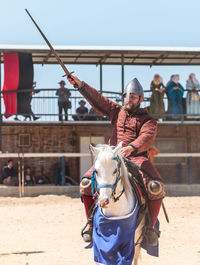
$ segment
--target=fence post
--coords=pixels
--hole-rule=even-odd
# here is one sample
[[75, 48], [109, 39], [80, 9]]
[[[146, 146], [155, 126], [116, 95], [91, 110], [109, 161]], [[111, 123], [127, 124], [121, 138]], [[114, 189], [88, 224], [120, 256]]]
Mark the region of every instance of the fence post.
[[182, 183], [182, 164], [180, 163], [177, 164], [178, 168], [178, 182], [179, 184]]
[[61, 179], [61, 185], [64, 186], [66, 182], [65, 177], [65, 156], [62, 156], [61, 159], [61, 172], [62, 172], [61, 176], [62, 174]]
[[55, 163], [54, 168], [54, 179], [55, 185], [59, 185], [60, 184], [59, 181], [59, 167], [58, 163]]
[[124, 54], [122, 54], [121, 57], [121, 91], [123, 95], [124, 89]]
[[189, 156], [188, 159], [188, 184], [192, 184], [192, 156]]
[[[2, 152], [2, 124], [3, 126], [2, 119], [2, 106], [1, 101], [2, 97], [2, 93], [0, 93], [0, 151]], [[2, 91], [1, 86], [1, 52], [0, 55], [0, 92]]]

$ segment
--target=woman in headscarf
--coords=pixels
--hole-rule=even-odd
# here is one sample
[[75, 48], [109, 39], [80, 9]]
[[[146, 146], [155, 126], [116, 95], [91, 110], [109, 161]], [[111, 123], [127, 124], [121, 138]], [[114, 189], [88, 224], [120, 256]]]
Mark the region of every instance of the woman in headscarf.
[[[187, 114], [190, 114], [186, 117], [191, 118], [195, 118], [195, 117], [195, 116], [191, 116], [193, 113], [193, 115], [199, 115], [200, 113], [200, 98], [197, 90], [200, 89], [200, 85], [198, 81], [195, 76], [195, 74], [191, 73], [189, 76], [188, 80], [186, 82], [186, 88], [188, 92], [187, 94], [186, 101], [186, 106]], [[199, 117], [196, 116], [196, 117], [197, 118]]]
[[157, 74], [155, 74], [154, 77], [153, 82], [152, 80], [150, 88], [152, 92], [152, 94], [150, 100], [150, 113], [152, 114], [156, 114], [155, 117], [156, 119], [160, 118], [164, 119], [165, 118], [163, 114], [165, 114], [165, 109], [164, 102], [163, 100], [165, 91], [165, 87], [163, 84], [162, 78]]
[[183, 114], [183, 103], [182, 101], [184, 90], [183, 86], [178, 82], [179, 80], [179, 75], [172, 75], [170, 83], [169, 81], [167, 86], [168, 102], [168, 114], [174, 114], [174, 115], [169, 117], [169, 119], [177, 120], [181, 118], [180, 115], [175, 115], [178, 114]]

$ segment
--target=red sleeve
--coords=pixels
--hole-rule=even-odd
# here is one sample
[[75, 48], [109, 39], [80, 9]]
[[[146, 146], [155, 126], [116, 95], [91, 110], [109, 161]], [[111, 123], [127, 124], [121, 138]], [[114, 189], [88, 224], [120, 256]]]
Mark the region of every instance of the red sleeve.
[[155, 139], [157, 132], [157, 124], [156, 120], [152, 119], [145, 121], [141, 128], [138, 136], [137, 139], [130, 143], [131, 144], [135, 147], [137, 148], [137, 153], [141, 153], [145, 151], [149, 150], [149, 149], [153, 143]]
[[112, 101], [106, 97], [105, 97], [95, 89], [87, 84], [88, 83], [83, 82], [81, 88], [78, 89], [79, 91], [93, 108], [95, 111], [101, 114], [110, 118], [110, 120], [112, 120], [117, 109], [121, 107], [120, 105]]

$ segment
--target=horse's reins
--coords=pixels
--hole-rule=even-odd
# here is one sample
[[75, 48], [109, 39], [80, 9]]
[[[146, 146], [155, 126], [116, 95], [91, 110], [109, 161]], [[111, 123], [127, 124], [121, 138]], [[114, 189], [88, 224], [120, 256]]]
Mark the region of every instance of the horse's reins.
[[113, 184], [104, 184], [98, 185], [96, 178], [96, 174], [97, 172], [95, 168], [94, 167], [92, 175], [91, 184], [92, 196], [94, 197], [97, 192], [98, 195], [99, 190], [102, 188], [111, 188], [112, 190], [112, 197], [114, 201], [114, 202], [118, 201], [120, 197], [121, 197], [125, 190], [124, 187], [120, 194], [116, 197], [115, 197], [117, 185], [120, 179], [120, 174], [121, 162], [119, 158], [119, 156], [116, 156], [111, 159], [117, 161], [117, 169], [115, 183]]

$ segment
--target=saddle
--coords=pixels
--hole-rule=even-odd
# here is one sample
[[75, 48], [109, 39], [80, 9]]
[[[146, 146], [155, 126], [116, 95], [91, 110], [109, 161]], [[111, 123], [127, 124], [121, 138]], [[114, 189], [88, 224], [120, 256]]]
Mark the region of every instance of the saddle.
[[139, 205], [142, 206], [147, 199], [147, 194], [146, 190], [142, 177], [139, 167], [136, 164], [125, 158], [124, 157], [124, 161], [126, 166], [129, 173], [128, 176], [129, 176], [129, 180], [132, 186], [132, 187], [136, 194], [137, 198], [139, 202]]
[[129, 180], [135, 193], [138, 200], [139, 206], [138, 216], [137, 217], [138, 221], [138, 225], [139, 225], [145, 215], [146, 217], [145, 226], [143, 230], [142, 237], [145, 233], [146, 227], [152, 227], [152, 224], [149, 212], [148, 205], [148, 196], [145, 185], [144, 184], [142, 176], [140, 169], [136, 164], [125, 158], [124, 157], [124, 161], [126, 166], [129, 173]]

